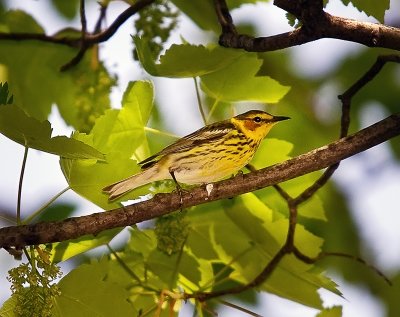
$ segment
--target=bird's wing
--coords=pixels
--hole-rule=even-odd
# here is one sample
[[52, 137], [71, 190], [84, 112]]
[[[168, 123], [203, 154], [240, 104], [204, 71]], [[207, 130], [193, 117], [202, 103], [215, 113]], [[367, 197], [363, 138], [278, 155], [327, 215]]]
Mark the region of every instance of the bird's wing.
[[160, 160], [164, 156], [172, 153], [176, 153], [183, 152], [193, 147], [198, 146], [204, 143], [212, 143], [218, 140], [229, 132], [234, 127], [232, 123], [228, 120], [226, 121], [220, 122], [206, 126], [178, 140], [157, 153], [140, 162], [139, 164], [143, 168], [147, 168], [151, 166]]

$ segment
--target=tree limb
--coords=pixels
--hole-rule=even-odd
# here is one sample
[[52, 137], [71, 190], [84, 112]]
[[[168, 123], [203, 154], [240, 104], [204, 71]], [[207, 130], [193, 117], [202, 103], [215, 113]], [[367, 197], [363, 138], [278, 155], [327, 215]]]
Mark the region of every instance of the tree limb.
[[[106, 41], [114, 35], [121, 25], [125, 23], [129, 18], [145, 7], [153, 3], [156, 0], [138, 0], [119, 15], [108, 28], [100, 32], [94, 34], [86, 33], [85, 36], [85, 45], [89, 46]], [[66, 36], [62, 37], [52, 36], [39, 33], [29, 33], [25, 32], [11, 33], [6, 33], [0, 32], [0, 40], [11, 40], [15, 41], [34, 40], [70, 46], [73, 47], [80, 47], [81, 43], [82, 37], [70, 37]], [[101, 9], [100, 15], [105, 14]]]
[[[383, 142], [400, 134], [400, 113], [391, 116], [354, 134], [284, 162], [244, 175], [238, 175], [233, 178], [215, 183], [210, 194], [202, 185], [182, 194], [182, 207], [185, 208], [217, 200], [224, 199], [269, 186], [304, 175], [308, 173], [322, 169]], [[75, 239], [85, 235], [91, 234], [95, 235], [104, 230], [119, 227], [128, 226], [164, 215], [180, 208], [180, 195], [174, 192], [167, 194], [158, 194], [150, 200], [115, 209], [108, 212], [95, 213], [87, 216], [75, 217], [60, 221], [2, 228], [0, 230], [0, 248], [7, 248], [14, 247], [19, 249], [27, 245], [33, 245]]]
[[302, 22], [302, 26], [293, 31], [267, 37], [259, 37], [255, 38], [244, 34], [238, 34], [228, 10], [222, 10], [219, 8], [227, 8], [225, 0], [215, 0], [216, 12], [222, 31], [219, 42], [223, 46], [231, 48], [238, 48], [254, 52], [261, 52], [278, 50], [303, 44], [324, 38], [331, 38], [349, 41], [359, 43], [371, 47], [382, 47], [396, 50], [400, 50], [400, 29], [377, 23], [363, 22], [331, 15], [323, 10], [322, 1], [318, 0], [297, 1], [285, 0], [274, 0], [275, 5], [292, 14]]

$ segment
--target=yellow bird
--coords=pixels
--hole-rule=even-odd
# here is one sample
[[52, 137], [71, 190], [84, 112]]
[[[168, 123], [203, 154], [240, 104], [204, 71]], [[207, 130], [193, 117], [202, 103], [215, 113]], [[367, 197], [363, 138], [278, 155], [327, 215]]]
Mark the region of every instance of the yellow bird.
[[209, 183], [219, 180], [236, 173], [250, 162], [261, 142], [276, 123], [290, 118], [281, 116], [274, 116], [263, 111], [252, 110], [227, 120], [214, 123], [206, 126], [178, 140], [161, 151], [139, 163], [143, 171], [106, 187], [102, 190], [108, 194], [111, 202], [136, 188], [152, 182], [171, 178], [177, 183], [183, 183], [188, 185]]

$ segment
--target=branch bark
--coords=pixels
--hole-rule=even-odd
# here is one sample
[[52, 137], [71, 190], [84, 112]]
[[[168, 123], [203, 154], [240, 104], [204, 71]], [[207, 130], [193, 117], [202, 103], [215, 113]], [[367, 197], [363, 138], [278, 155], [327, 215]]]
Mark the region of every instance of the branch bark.
[[[89, 46], [106, 41], [114, 35], [121, 25], [125, 23], [129, 18], [138, 12], [145, 7], [153, 3], [156, 0], [139, 0], [129, 7], [118, 16], [108, 28], [100, 32], [94, 34], [86, 33], [85, 36], [85, 45]], [[17, 41], [34, 40], [70, 46], [73, 47], [80, 47], [82, 37], [69, 37], [67, 36], [63, 37], [51, 36], [44, 34], [22, 32], [14, 33], [6, 33], [0, 32], [0, 40], [10, 40]], [[100, 14], [101, 16], [104, 12], [101, 9]]]
[[219, 43], [226, 47], [243, 49], [247, 51], [257, 52], [261, 52], [278, 50], [303, 44], [324, 38], [331, 38], [354, 42], [370, 47], [382, 47], [396, 50], [400, 50], [400, 29], [377, 23], [363, 22], [331, 15], [323, 10], [322, 1], [318, 0], [299, 1], [283, 0], [275, 0], [274, 4], [284, 10], [292, 14], [302, 22], [302, 26], [293, 31], [267, 37], [259, 37], [255, 38], [244, 34], [238, 34], [232, 21], [229, 11], [219, 9], [227, 7], [225, 0], [215, 0], [216, 13], [222, 30]]
[[[392, 138], [400, 134], [400, 113], [397, 113], [352, 135], [342, 138], [337, 141], [281, 163], [244, 175], [239, 175], [230, 179], [214, 183], [211, 192], [207, 191], [204, 185], [183, 193], [182, 207], [185, 208], [217, 200], [231, 197], [269, 186], [301, 176], [308, 173], [322, 169]], [[158, 217], [179, 209], [181, 206], [180, 195], [174, 192], [167, 194], [159, 194], [150, 200], [105, 212], [92, 214], [87, 216], [70, 218], [62, 221], [0, 228], [0, 247], [8, 249], [13, 247], [19, 249], [27, 245], [34, 245], [74, 239], [90, 234], [95, 235], [104, 230], [119, 227], [127, 226]]]

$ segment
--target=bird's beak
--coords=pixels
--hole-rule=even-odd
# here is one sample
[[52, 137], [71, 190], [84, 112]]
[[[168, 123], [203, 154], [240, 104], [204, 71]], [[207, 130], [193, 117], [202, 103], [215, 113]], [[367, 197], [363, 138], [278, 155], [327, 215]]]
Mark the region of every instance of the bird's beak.
[[282, 116], [274, 116], [271, 121], [274, 122], [276, 122], [290, 119], [290, 117]]

